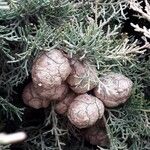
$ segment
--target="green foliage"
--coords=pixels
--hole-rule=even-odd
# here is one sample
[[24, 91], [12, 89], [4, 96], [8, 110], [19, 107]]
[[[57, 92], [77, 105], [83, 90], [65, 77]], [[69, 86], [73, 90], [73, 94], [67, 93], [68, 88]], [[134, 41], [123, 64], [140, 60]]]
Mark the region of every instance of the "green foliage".
[[[120, 72], [132, 79], [134, 83], [134, 87], [132, 95], [130, 99], [125, 105], [118, 108], [106, 110], [107, 128], [111, 143], [111, 150], [134, 150], [136, 149], [145, 150], [149, 148], [150, 122], [150, 118], [149, 114], [150, 110], [150, 103], [144, 98], [144, 87], [149, 84], [149, 79], [150, 70], [149, 66], [150, 61], [142, 60], [141, 62], [136, 55], [143, 55], [147, 47], [147, 43], [142, 47], [137, 46], [138, 42], [129, 42], [126, 37], [124, 38], [120, 32], [122, 24], [122, 20], [126, 19], [123, 10], [127, 7], [126, 0], [99, 0], [91, 1], [43, 0], [10, 0], [6, 3], [0, 3], [0, 8], [5, 5], [4, 9], [0, 9], [0, 67], [2, 68], [0, 71], [0, 114], [12, 119], [14, 119], [16, 115], [21, 121], [23, 113], [23, 109], [15, 106], [15, 99], [14, 95], [20, 95], [20, 93], [16, 93], [16, 87], [24, 82], [30, 74], [32, 64], [33, 60], [39, 53], [42, 50], [52, 49], [57, 47], [63, 49], [71, 55], [69, 56], [76, 56], [81, 60], [86, 59], [96, 66], [100, 75], [108, 71]], [[52, 104], [50, 108], [46, 109], [45, 120], [35, 127], [29, 126], [25, 127], [20, 125], [20, 127], [29, 133], [29, 138], [20, 146], [24, 149], [31, 150], [41, 149], [44, 150], [57, 149], [61, 150], [66, 142], [69, 138], [67, 124], [66, 120], [57, 115], [54, 110], [54, 104]], [[77, 145], [73, 144], [74, 149], [89, 149], [84, 144], [83, 140], [79, 140]]]
[[110, 34], [109, 29], [105, 32], [98, 26], [94, 26], [90, 24], [85, 30], [84, 26], [81, 24], [75, 23], [75, 25], [69, 24], [67, 29], [62, 32], [62, 45], [69, 52], [71, 56], [75, 55], [82, 60], [83, 59], [91, 60], [90, 61], [97, 66], [100, 75], [108, 71], [120, 72], [129, 77], [134, 83], [134, 87], [132, 95], [128, 103], [120, 108], [110, 109], [106, 111], [108, 114], [107, 123], [108, 134], [110, 135], [111, 145], [111, 150], [123, 150], [128, 149], [132, 150], [140, 148], [141, 149], [148, 149], [149, 142], [145, 139], [148, 139], [150, 134], [150, 120], [149, 116], [150, 104], [144, 97], [144, 85], [143, 83], [145, 79], [149, 84], [149, 76], [150, 70], [147, 68], [148, 62], [144, 60], [140, 62], [137, 57], [136, 53], [144, 53], [143, 49], [140, 48], [132, 43], [131, 45], [127, 42], [118, 39], [117, 30], [114, 33], [114, 29]]
[[0, 145], [0, 149], [3, 150], [10, 150], [10, 145], [5, 145], [7, 146]]
[[70, 11], [70, 5], [67, 0], [63, 1], [64, 0], [30, 0], [32, 1], [26, 0], [8, 0], [8, 9], [1, 9], [0, 14], [0, 20], [4, 20], [6, 21], [8, 20], [26, 21], [30, 18], [28, 17], [37, 16], [43, 16], [47, 18], [51, 23], [55, 22], [56, 23], [55, 25], [63, 21], [61, 20], [64, 19], [69, 16], [67, 16], [69, 11]]
[[37, 150], [42, 149], [47, 150], [56, 149], [61, 149], [59, 150], [63, 149], [61, 148], [66, 144], [61, 141], [63, 136], [64, 136], [67, 134], [67, 130], [65, 130], [61, 129], [61, 125], [62, 126], [60, 122], [58, 122], [58, 117], [54, 110], [54, 104], [52, 104], [45, 112], [45, 121], [40, 123], [38, 126], [34, 127], [35, 126], [24, 127], [24, 130], [29, 133], [28, 135], [29, 137], [24, 143], [22, 146], [23, 146], [23, 149], [32, 150]]
[[[14, 88], [23, 82], [29, 75], [30, 70], [32, 61], [35, 56], [41, 50], [46, 47], [52, 46], [53, 41], [57, 38], [55, 31], [57, 28], [49, 25], [50, 23], [54, 25], [55, 21], [60, 24], [64, 22], [66, 17], [68, 17], [70, 12], [69, 3], [62, 1], [57, 2], [57, 6], [55, 1], [48, 1], [50, 0], [42, 1], [44, 0], [39, 1], [35, 0], [31, 1], [23, 0], [23, 1], [10, 1], [10, 5], [9, 3], [10, 10], [0, 9], [1, 13], [0, 18], [1, 22], [0, 29], [0, 65], [1, 69], [0, 74], [0, 85], [1, 93], [3, 101], [9, 101], [12, 99], [12, 95], [15, 93]], [[61, 21], [59, 15], [57, 11], [61, 13]], [[11, 111], [4, 109], [7, 113]], [[60, 10], [60, 8], [63, 12], [63, 15]], [[53, 47], [56, 44], [54, 43]], [[62, 18], [64, 19], [62, 22]]]
[[12, 120], [15, 118], [15, 114], [20, 120], [22, 120], [21, 116], [23, 113], [23, 109], [22, 108], [18, 108], [10, 103], [9, 103], [7, 99], [2, 99], [4, 98], [0, 97], [1, 109], [1, 113], [4, 113], [6, 117]]

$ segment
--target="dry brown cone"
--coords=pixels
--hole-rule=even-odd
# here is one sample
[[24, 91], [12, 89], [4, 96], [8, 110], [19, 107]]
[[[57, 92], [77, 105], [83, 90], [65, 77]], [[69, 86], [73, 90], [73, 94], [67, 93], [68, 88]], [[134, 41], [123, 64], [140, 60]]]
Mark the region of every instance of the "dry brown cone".
[[40, 86], [45, 89], [51, 89], [52, 87], [61, 85], [63, 81], [65, 81], [67, 77], [68, 77], [71, 72], [71, 68], [68, 59], [62, 54], [64, 53], [56, 49], [53, 49], [53, 50], [46, 52], [44, 52], [36, 58], [32, 67], [32, 77], [34, 85], [39, 86]]
[[45, 89], [42, 87], [38, 86], [34, 86], [35, 92], [41, 97], [50, 101], [54, 100], [55, 101], [60, 101], [65, 98], [69, 90], [69, 88], [67, 84], [66, 83], [62, 83], [62, 84], [57, 86], [53, 86], [53, 87], [49, 89]]
[[56, 105], [55, 109], [58, 114], [60, 114], [65, 115], [67, 112], [70, 105], [73, 101], [77, 95], [73, 92], [71, 91], [70, 91], [65, 98], [58, 103]]
[[112, 72], [105, 75], [103, 75], [100, 79], [100, 81], [99, 86], [94, 89], [95, 96], [99, 98], [103, 102], [106, 107], [115, 107], [126, 102], [130, 96], [132, 91], [133, 83], [130, 79], [121, 74], [117, 73], [114, 73]]
[[76, 127], [81, 129], [82, 128], [86, 128], [91, 126], [99, 119], [103, 116], [104, 112], [104, 106], [102, 102], [97, 98], [91, 95], [86, 94], [82, 94], [82, 95], [77, 96], [74, 100], [70, 105], [68, 110], [67, 115], [71, 123], [76, 126]]
[[35, 91], [33, 87], [33, 85], [31, 81], [28, 85], [27, 84], [23, 91], [22, 97], [25, 104], [33, 108], [37, 109], [41, 108], [45, 108], [49, 106], [50, 103], [51, 102], [45, 99], [40, 97]]
[[99, 120], [92, 126], [83, 130], [82, 133], [83, 131], [83, 136], [90, 144], [94, 145], [98, 145], [104, 147], [109, 147], [110, 143], [109, 138], [107, 134], [106, 128], [106, 124], [104, 118], [103, 118]]
[[71, 62], [72, 71], [68, 78], [67, 79], [67, 83], [69, 84], [71, 89], [76, 93], [82, 94], [87, 92], [91, 90], [95, 87], [97, 86], [98, 82], [97, 71], [95, 67], [90, 65], [90, 63], [86, 61], [82, 62], [78, 61], [79, 60], [72, 59]]

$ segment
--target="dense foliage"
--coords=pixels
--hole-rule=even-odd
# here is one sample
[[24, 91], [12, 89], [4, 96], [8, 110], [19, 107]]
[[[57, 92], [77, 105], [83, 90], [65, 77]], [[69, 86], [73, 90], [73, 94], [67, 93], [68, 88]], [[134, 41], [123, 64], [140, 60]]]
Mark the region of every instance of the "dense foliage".
[[[149, 86], [150, 62], [149, 56], [144, 57], [146, 52], [150, 45], [146, 39], [143, 46], [133, 37], [129, 39], [125, 34], [121, 34], [121, 30], [123, 26], [123, 22], [127, 19], [124, 11], [129, 4], [124, 0], [90, 0], [86, 1], [72, 0], [10, 0], [0, 2], [0, 84], [0, 127], [1, 131], [5, 131], [6, 127], [9, 128], [7, 124], [8, 120], [12, 120], [12, 122], [17, 122], [17, 128], [9, 131], [25, 130], [28, 134], [27, 140], [23, 143], [16, 145], [20, 148], [30, 150], [71, 149], [83, 149], [94, 149], [94, 147], [85, 143], [78, 133], [75, 128], [71, 126], [65, 118], [56, 114], [54, 110], [54, 104], [44, 110], [37, 111], [38, 113], [42, 112], [41, 119], [35, 115], [29, 122], [25, 117], [28, 112], [32, 115], [35, 111], [22, 104], [21, 94], [24, 84], [30, 80], [30, 73], [34, 57], [35, 58], [41, 50], [45, 49], [62, 48], [71, 55], [77, 56], [80, 60], [86, 59], [96, 66], [100, 75], [108, 71], [120, 72], [130, 78], [134, 83], [134, 87], [132, 95], [128, 102], [123, 106], [113, 109], [107, 109], [105, 115], [107, 123], [107, 131], [110, 139], [111, 147], [108, 149], [115, 150], [148, 150], [150, 146], [150, 106], [149, 97], [145, 95], [145, 89]], [[0, 146], [3, 149], [9, 149], [9, 146]], [[99, 145], [97, 149], [102, 149]]]

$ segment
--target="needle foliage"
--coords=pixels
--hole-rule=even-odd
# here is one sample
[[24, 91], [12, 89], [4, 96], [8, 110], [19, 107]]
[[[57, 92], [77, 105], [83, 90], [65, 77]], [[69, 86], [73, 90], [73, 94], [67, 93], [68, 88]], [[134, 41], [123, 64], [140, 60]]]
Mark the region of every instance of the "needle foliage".
[[[18, 86], [22, 85], [25, 80], [29, 78], [33, 60], [42, 50], [57, 48], [64, 49], [71, 56], [75, 56], [82, 60], [86, 59], [96, 66], [99, 74], [99, 76], [106, 72], [111, 71], [123, 73], [133, 81], [134, 85], [132, 95], [127, 103], [123, 106], [112, 109], [106, 109], [107, 130], [110, 140], [110, 150], [148, 150], [150, 146], [150, 105], [149, 98], [145, 98], [144, 91], [145, 87], [149, 85], [150, 63], [150, 59], [146, 60], [144, 59], [140, 60], [138, 56], [143, 56], [150, 44], [147, 41], [143, 46], [139, 46], [140, 43], [134, 39], [129, 41], [128, 37], [121, 33], [122, 24], [126, 19], [126, 15], [124, 11], [128, 6], [127, 0], [89, 0], [87, 1], [81, 0], [8, 0], [6, 1], [0, 1], [0, 86], [0, 115], [12, 120], [21, 120], [18, 130], [24, 130], [29, 133], [26, 141], [17, 147], [26, 150], [36, 150], [73, 149], [79, 150], [94, 149], [94, 147], [88, 147], [82, 138], [78, 138], [67, 147], [67, 141], [71, 140], [71, 133], [75, 134], [65, 118], [56, 114], [54, 110], [54, 104], [51, 104], [51, 106], [43, 111], [44, 116], [42, 121], [35, 126], [31, 124], [24, 125], [24, 110], [29, 109], [22, 106], [18, 106], [15, 102], [21, 94], [16, 90]], [[97, 145], [97, 149], [105, 149]], [[23, 101], [20, 97], [19, 101]]]

